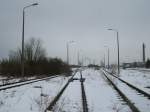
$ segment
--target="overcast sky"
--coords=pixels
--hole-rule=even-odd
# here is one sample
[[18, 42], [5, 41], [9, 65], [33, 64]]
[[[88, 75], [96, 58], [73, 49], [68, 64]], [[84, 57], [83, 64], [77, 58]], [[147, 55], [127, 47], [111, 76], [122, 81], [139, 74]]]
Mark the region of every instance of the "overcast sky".
[[107, 50], [106, 46], [110, 47], [110, 59], [111, 63], [115, 63], [117, 61], [117, 57], [116, 32], [106, 30], [109, 28], [117, 29], [119, 31], [120, 45], [120, 56], [121, 62], [128, 61], [142, 61], [142, 43], [144, 42], [146, 45], [146, 56], [150, 58], [150, 0], [0, 0], [0, 59], [7, 57], [9, 53], [9, 51], [14, 49], [21, 45], [22, 31], [22, 7], [26, 6], [35, 2], [39, 2], [39, 5], [35, 7], [31, 7], [26, 10], [25, 27], [25, 41], [32, 37], [39, 38], [43, 41], [43, 44], [47, 51], [48, 56], [55, 57], [59, 57], [66, 61], [66, 43], [72, 40], [76, 42], [69, 45], [70, 51], [70, 63], [77, 63], [77, 53], [79, 50], [81, 56], [88, 57], [98, 63], [103, 59], [105, 53], [105, 57], [107, 54], [106, 50]]

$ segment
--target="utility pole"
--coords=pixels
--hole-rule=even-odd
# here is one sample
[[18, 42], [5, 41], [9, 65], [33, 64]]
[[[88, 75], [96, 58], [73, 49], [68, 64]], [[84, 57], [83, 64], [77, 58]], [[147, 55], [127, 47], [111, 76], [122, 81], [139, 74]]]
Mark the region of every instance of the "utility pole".
[[67, 63], [69, 66], [69, 47], [68, 43], [66, 44], [67, 50]]
[[[107, 59], [108, 64], [107, 67], [109, 70], [109, 47], [105, 45], [104, 47], [108, 48], [107, 49], [107, 57], [108, 61]], [[105, 56], [104, 55], [104, 57], [105, 57]]]
[[69, 41], [69, 43], [68, 41], [66, 45], [67, 49], [67, 63], [69, 66], [69, 44], [74, 43], [74, 41]]
[[143, 42], [143, 63], [145, 63], [145, 44]]
[[104, 55], [104, 69], [105, 67], [105, 53]]
[[109, 68], [109, 47], [108, 49], [108, 70]]
[[107, 29], [110, 30], [115, 31], [117, 35], [117, 45], [118, 51], [117, 49], [118, 53], [118, 77], [120, 73], [120, 58], [119, 45], [119, 35], [118, 30], [114, 29]]
[[38, 3], [33, 3], [33, 4], [26, 6], [23, 8], [23, 18], [22, 31], [22, 47], [21, 60], [21, 75], [24, 76], [24, 36], [25, 22], [25, 9], [26, 9], [30, 7], [38, 5]]
[[78, 67], [80, 64], [80, 59], [79, 52], [78, 50], [77, 58], [78, 62]]
[[24, 76], [24, 27], [25, 13], [25, 8], [23, 8], [23, 19], [22, 32], [22, 49], [21, 62], [21, 75]]
[[119, 54], [120, 56], [119, 45], [119, 35], [117, 30], [117, 40], [118, 52], [118, 77], [120, 73], [120, 57]]

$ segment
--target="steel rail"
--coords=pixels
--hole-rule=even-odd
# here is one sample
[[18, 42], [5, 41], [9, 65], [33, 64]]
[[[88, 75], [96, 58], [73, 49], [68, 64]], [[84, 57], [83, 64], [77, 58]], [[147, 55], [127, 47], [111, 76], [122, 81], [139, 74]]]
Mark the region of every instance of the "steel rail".
[[62, 95], [65, 90], [68, 86], [69, 84], [73, 79], [73, 78], [77, 72], [79, 70], [76, 70], [72, 76], [67, 82], [64, 86], [60, 91], [59, 93], [58, 91], [58, 93], [50, 103], [49, 105], [44, 112], [50, 112], [48, 111], [52, 112], [51, 111], [55, 105]]
[[122, 79], [111, 73], [105, 70], [104, 71], [106, 72], [110, 75], [116, 78], [130, 87], [135, 90], [142, 94], [146, 97], [150, 99], [150, 94], [140, 89], [132, 84], [131, 84], [128, 82]]
[[81, 79], [80, 77], [81, 86], [82, 98], [83, 112], [88, 112], [88, 108], [86, 96], [84, 85], [84, 81], [86, 80], [82, 77], [82, 71], [80, 71], [80, 73]]
[[57, 77], [59, 76], [57, 75], [58, 76], [53, 76], [39, 79], [31, 81], [22, 82], [15, 84], [17, 83], [10, 85], [6, 86], [2, 87], [4, 86], [0, 87], [0, 91], [13, 88], [16, 87], [17, 87], [29, 84], [34, 83], [36, 82], [45, 80], [50, 79]]
[[[49, 78], [47, 77], [43, 77], [41, 78], [37, 78], [26, 80], [22, 80], [14, 82], [4, 84], [0, 84], [0, 87], [2, 87], [14, 84], [21, 83], [25, 82], [30, 81], [36, 80], [44, 78]], [[7, 79], [3, 79], [0, 81], [6, 81]], [[9, 82], [9, 80], [14, 79], [12, 78], [10, 79], [9, 78], [8, 80]], [[58, 75], [54, 75], [52, 76], [56, 76]], [[51, 77], [50, 75], [49, 77]]]
[[111, 78], [110, 80], [104, 71], [102, 71], [103, 75], [105, 76], [108, 81], [117, 92], [121, 97], [127, 104], [133, 112], [140, 112], [138, 108], [134, 105], [135, 104], [130, 101], [132, 100], [129, 100], [129, 98], [115, 85], [111, 80]]

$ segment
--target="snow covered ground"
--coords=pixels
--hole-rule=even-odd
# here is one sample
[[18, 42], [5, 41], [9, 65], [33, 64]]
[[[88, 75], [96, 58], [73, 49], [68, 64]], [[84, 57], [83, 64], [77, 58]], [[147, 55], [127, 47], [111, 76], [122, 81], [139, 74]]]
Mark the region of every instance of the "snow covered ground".
[[[92, 69], [87, 69], [83, 71], [82, 72], [83, 78], [85, 78], [85, 82], [84, 82], [87, 101], [89, 112], [131, 112], [128, 106], [124, 104], [125, 103], [121, 101], [116, 92], [112, 88], [105, 80], [105, 79], [101, 73]], [[81, 89], [81, 85], [79, 80], [74, 80], [74, 81], [70, 83], [68, 87], [65, 91], [55, 107], [56, 108], [54, 112], [83, 112], [82, 104]], [[78, 72], [75, 76], [75, 78], [80, 78], [80, 73]]]
[[125, 103], [121, 101], [118, 97], [118, 95], [115, 90], [113, 90], [111, 86], [106, 82], [104, 77], [102, 73], [91, 69], [90, 69], [83, 71], [83, 77], [86, 78], [85, 83], [85, 87], [87, 99], [90, 112], [130, 112], [130, 110], [128, 106], [126, 105], [123, 104]]
[[[10, 89], [6, 90], [0, 91], [0, 112], [43, 112], [45, 109], [47, 105], [55, 96], [60, 90], [66, 82], [67, 82], [68, 78], [62, 77], [58, 77], [44, 81], [41, 81], [26, 85]], [[43, 94], [41, 98], [41, 93]]]
[[[52, 111], [57, 112], [82, 112], [83, 108], [82, 110], [82, 106], [81, 91], [81, 85], [79, 80], [73, 80], [75, 81], [71, 82], [64, 92], [61, 97], [57, 103], [54, 107], [54, 110]], [[75, 78], [81, 79], [80, 78], [80, 74], [78, 71], [74, 77]]]
[[[131, 101], [139, 110], [139, 111], [144, 112], [149, 112], [150, 108], [150, 100], [142, 95], [141, 95], [136, 91], [132, 89], [125, 84], [123, 83], [119, 80], [110, 75], [107, 75], [117, 86]], [[145, 76], [146, 74], [140, 72], [135, 70], [122, 70], [120, 75], [121, 79], [126, 80], [128, 82], [129, 82], [138, 87], [141, 87], [145, 85], [146, 84], [148, 84], [147, 81], [150, 79], [146, 79]], [[148, 75], [147, 73], [147, 77], [149, 77]], [[145, 81], [147, 82], [145, 83], [144, 81]]]
[[120, 77], [122, 79], [136, 86], [149, 93], [150, 95], [150, 72], [141, 71], [137, 70], [125, 69], [127, 70], [121, 70]]
[[150, 69], [148, 68], [128, 68], [126, 69], [133, 70], [142, 71], [146, 72], [150, 72]]
[[[70, 77], [66, 78], [66, 77], [61, 76], [55, 78], [44, 81], [41, 81], [26, 85], [6, 90], [0, 91], [0, 112], [44, 112], [44, 111], [48, 105], [62, 88], [67, 82]], [[101, 70], [97, 70], [86, 68], [84, 68], [82, 72], [83, 78], [85, 78], [84, 86], [85, 86], [86, 97], [88, 106], [89, 112], [131, 112], [130, 108], [125, 104], [119, 96], [117, 92], [107, 83], [106, 79], [102, 73]], [[62, 95], [59, 100], [54, 107], [54, 112], [83, 112], [82, 101], [81, 89], [81, 85], [80, 80], [73, 80], [75, 81], [71, 82]], [[121, 78], [131, 83], [144, 88], [148, 86], [149, 86], [150, 76], [149, 73], [147, 73], [135, 70], [121, 70]], [[140, 109], [144, 112], [149, 112], [150, 108], [150, 103], [149, 99], [145, 99], [144, 97], [139, 97], [139, 96], [135, 91], [130, 89], [125, 85], [121, 83], [117, 80], [111, 77], [113, 80], [122, 91], [123, 92], [134, 102], [136, 102], [134, 106], [140, 107]], [[79, 73], [78, 71], [74, 77], [76, 79], [80, 79], [80, 71]], [[41, 95], [42, 92], [42, 97]]]
[[82, 110], [81, 94], [81, 90], [80, 83], [79, 81], [72, 81], [74, 82], [70, 83], [66, 90], [64, 92], [62, 96], [59, 100], [57, 104], [55, 106], [53, 111], [56, 112], [82, 112], [83, 108]]

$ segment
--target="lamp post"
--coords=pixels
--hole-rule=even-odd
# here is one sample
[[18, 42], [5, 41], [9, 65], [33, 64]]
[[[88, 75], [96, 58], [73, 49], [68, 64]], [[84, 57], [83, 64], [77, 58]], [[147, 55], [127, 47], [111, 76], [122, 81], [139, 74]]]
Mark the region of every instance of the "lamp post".
[[74, 43], [74, 41], [69, 41], [69, 43], [68, 41], [66, 45], [67, 49], [67, 63], [69, 66], [69, 44]]
[[107, 46], [103, 46], [107, 48], [108, 58], [108, 70], [109, 68], [109, 47]]
[[22, 31], [22, 48], [21, 61], [21, 75], [24, 76], [24, 36], [25, 22], [25, 9], [29, 8], [30, 7], [38, 5], [38, 3], [33, 3], [33, 4], [26, 6], [23, 8], [23, 18]]
[[109, 59], [109, 47], [108, 50], [108, 70], [110, 68]]
[[77, 58], [78, 62], [78, 66], [80, 66], [80, 52], [78, 50]]
[[105, 67], [105, 53], [104, 55], [104, 69]]
[[119, 54], [120, 56], [119, 51], [119, 35], [118, 30], [114, 29], [107, 29], [110, 30], [115, 31], [117, 35], [117, 42], [118, 54], [118, 76], [120, 73], [120, 59]]

